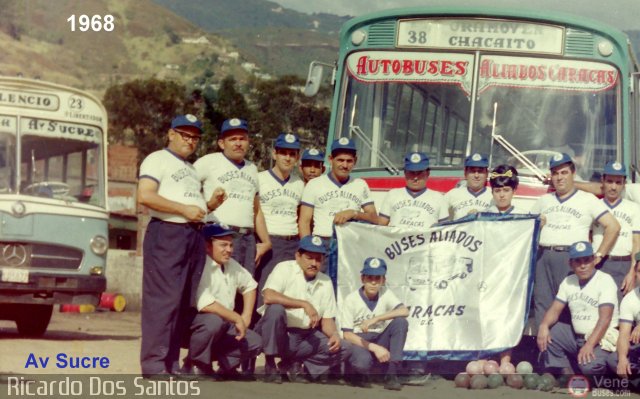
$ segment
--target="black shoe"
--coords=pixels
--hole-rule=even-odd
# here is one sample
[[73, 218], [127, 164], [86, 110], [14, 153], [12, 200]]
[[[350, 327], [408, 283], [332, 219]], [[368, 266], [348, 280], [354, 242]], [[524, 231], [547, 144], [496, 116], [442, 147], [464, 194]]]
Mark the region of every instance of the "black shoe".
[[191, 374], [192, 379], [198, 380], [219, 381], [223, 379], [217, 374], [216, 374], [210, 366], [209, 367], [200, 365], [193, 364], [187, 374], [187, 371], [183, 371], [183, 375]]
[[303, 383], [305, 384], [309, 382], [304, 376], [302, 366], [299, 362], [295, 362], [287, 369], [286, 374], [289, 381], [295, 383]]
[[352, 374], [349, 382], [351, 386], [362, 388], [370, 388], [372, 387], [368, 380], [368, 376], [363, 374]]
[[255, 375], [247, 373], [240, 372], [236, 369], [225, 370], [223, 369], [219, 369], [218, 374], [223, 380], [228, 381], [240, 381], [247, 382], [256, 381]]
[[399, 381], [397, 375], [393, 374], [387, 376], [385, 380], [384, 389], [391, 390], [399, 391], [402, 390], [402, 385]]
[[269, 383], [282, 384], [283, 381], [280, 373], [276, 368], [268, 367], [270, 366], [265, 366], [265, 370], [264, 374], [263, 381]]

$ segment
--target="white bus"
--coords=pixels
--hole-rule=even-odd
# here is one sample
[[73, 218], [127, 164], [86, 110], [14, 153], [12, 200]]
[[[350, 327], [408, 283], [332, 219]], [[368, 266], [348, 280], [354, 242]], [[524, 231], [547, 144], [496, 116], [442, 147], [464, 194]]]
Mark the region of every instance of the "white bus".
[[0, 319], [15, 320], [20, 334], [37, 336], [45, 332], [51, 317], [53, 305], [58, 303], [97, 304], [106, 286], [105, 272], [108, 230], [106, 151], [108, 119], [105, 109], [99, 100], [91, 94], [68, 87], [36, 80], [0, 77]]

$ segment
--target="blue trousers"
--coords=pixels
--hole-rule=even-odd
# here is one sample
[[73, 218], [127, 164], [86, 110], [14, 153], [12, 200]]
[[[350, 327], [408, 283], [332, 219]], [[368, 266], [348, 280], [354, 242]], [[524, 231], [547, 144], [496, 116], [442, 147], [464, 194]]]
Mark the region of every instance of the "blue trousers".
[[601, 374], [607, 373], [607, 360], [610, 354], [609, 352], [603, 350], [599, 345], [594, 348], [595, 359], [589, 363], [583, 364], [577, 364], [577, 356], [580, 349], [585, 343], [584, 337], [577, 337], [571, 326], [564, 323], [557, 323], [550, 329], [550, 334], [552, 342], [548, 345], [547, 351], [543, 352], [542, 356], [545, 368], [558, 368], [571, 367], [575, 371], [577, 366], [584, 375]]
[[[536, 264], [534, 287], [534, 315], [536, 326], [540, 325], [546, 311], [548, 310], [556, 296], [560, 285], [566, 276], [570, 274], [569, 261], [569, 254], [567, 251], [563, 252], [558, 252], [546, 249], [539, 249]], [[564, 323], [570, 323], [570, 319], [568, 311], [564, 311], [559, 320]]]
[[[401, 362], [403, 358], [403, 350], [405, 343], [408, 330], [408, 323], [407, 318], [399, 317], [393, 319], [387, 327], [382, 333], [360, 333], [359, 336], [368, 341], [382, 346], [386, 348], [390, 351], [390, 362]], [[370, 374], [374, 365], [374, 361], [377, 361], [373, 353], [366, 349], [357, 345], [353, 345], [352, 354], [348, 363], [352, 371], [361, 374]]]
[[614, 280], [618, 288], [618, 299], [619, 303], [622, 300], [623, 296], [622, 292], [620, 288], [624, 279], [628, 273], [630, 269], [631, 265], [631, 261], [626, 261], [612, 260], [608, 257], [598, 265], [597, 264], [597, 268], [604, 272], [608, 273]]
[[234, 249], [231, 257], [239, 263], [254, 276], [255, 272], [256, 239], [253, 233], [248, 233], [246, 234], [237, 234], [233, 240]]
[[275, 236], [270, 236], [272, 248], [263, 258], [261, 262], [263, 266], [258, 269], [257, 274], [259, 275], [257, 303], [256, 307], [258, 308], [263, 305], [263, 299], [261, 293], [267, 279], [277, 264], [284, 261], [295, 259], [295, 253], [298, 249], [299, 243], [299, 239], [292, 240], [288, 240]]

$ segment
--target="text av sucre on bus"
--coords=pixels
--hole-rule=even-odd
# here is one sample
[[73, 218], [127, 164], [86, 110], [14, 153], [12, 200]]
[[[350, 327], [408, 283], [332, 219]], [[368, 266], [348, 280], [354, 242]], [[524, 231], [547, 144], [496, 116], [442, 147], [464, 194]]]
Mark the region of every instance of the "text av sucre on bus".
[[195, 396], [200, 394], [199, 381], [185, 381], [177, 380], [172, 377], [165, 381], [146, 380], [141, 377], [130, 378], [114, 376], [55, 376], [53, 380], [49, 380], [50, 376], [44, 377], [40, 380], [33, 378], [11, 376], [7, 377], [7, 397], [14, 397], [36, 396], [41, 398], [65, 396], [83, 397], [92, 396], [114, 396], [121, 397], [129, 395], [151, 397], [172, 397]]
[[54, 121], [34, 119], [29, 119], [27, 126], [29, 132], [54, 132], [71, 135], [91, 137], [95, 137], [96, 133], [95, 129], [90, 127], [64, 123]]

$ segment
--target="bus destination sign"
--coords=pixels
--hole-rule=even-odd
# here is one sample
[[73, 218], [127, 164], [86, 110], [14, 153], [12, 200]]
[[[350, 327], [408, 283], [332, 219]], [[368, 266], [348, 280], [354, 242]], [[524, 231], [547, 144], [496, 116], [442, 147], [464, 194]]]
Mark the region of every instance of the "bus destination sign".
[[397, 47], [478, 50], [507, 51], [529, 53], [555, 54], [559, 55], [563, 54], [564, 28], [557, 26], [517, 21], [485, 19], [412, 19], [410, 20], [400, 20], [398, 24]]
[[13, 90], [2, 88], [0, 91], [0, 106], [4, 105], [7, 106], [23, 108], [29, 108], [50, 111], [54, 111], [58, 109], [60, 104], [58, 96], [52, 94], [36, 93], [24, 91]]

